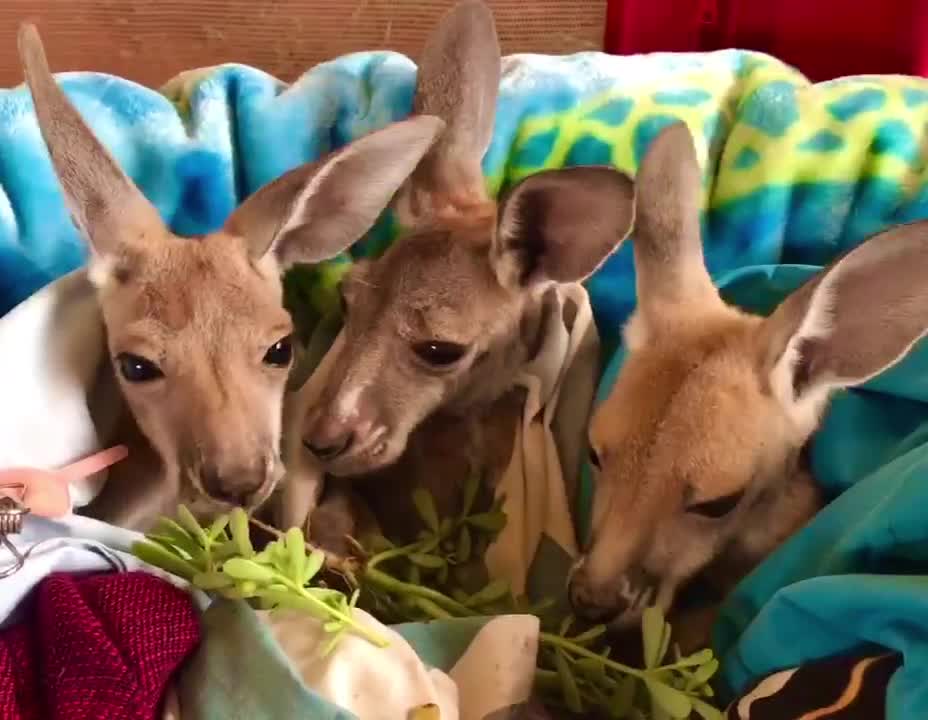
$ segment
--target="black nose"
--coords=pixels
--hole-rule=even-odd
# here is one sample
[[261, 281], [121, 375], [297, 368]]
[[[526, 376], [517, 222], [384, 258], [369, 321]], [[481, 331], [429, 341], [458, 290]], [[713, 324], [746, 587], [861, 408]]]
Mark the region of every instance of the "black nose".
[[349, 432], [339, 438], [329, 439], [329, 442], [324, 444], [308, 439], [304, 439], [303, 444], [313, 455], [322, 460], [331, 460], [345, 453], [353, 445], [355, 437], [353, 432]]
[[265, 480], [265, 471], [241, 470], [221, 473], [214, 467], [203, 467], [200, 473], [201, 481], [204, 489], [208, 495], [216, 500], [235, 506], [248, 507], [255, 495], [263, 485]]
[[580, 568], [571, 579], [568, 589], [568, 601], [576, 615], [588, 621], [597, 623], [610, 621], [621, 616], [632, 609], [639, 611], [654, 602], [658, 583], [658, 579], [639, 567], [634, 567], [608, 585], [597, 585], [585, 574], [585, 568]]

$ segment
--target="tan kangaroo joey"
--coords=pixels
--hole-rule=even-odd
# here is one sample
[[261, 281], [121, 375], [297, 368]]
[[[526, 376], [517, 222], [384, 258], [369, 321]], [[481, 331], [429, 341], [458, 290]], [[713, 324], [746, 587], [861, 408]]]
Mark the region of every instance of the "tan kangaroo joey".
[[[475, 466], [490, 464], [506, 469], [522, 404], [513, 389], [517, 373], [536, 352], [553, 289], [586, 278], [611, 254], [630, 230], [633, 210], [633, 182], [611, 167], [579, 167], [542, 172], [514, 185], [497, 206], [486, 191], [481, 163], [492, 137], [501, 72], [500, 51], [492, 15], [484, 3], [471, 1], [458, 4], [444, 16], [421, 54], [413, 113], [435, 115], [445, 120], [445, 130], [400, 191], [394, 205], [405, 232], [380, 257], [356, 263], [341, 283], [345, 319], [340, 335], [302, 392], [302, 435], [297, 439], [328, 475], [327, 490], [340, 485], [355, 489], [388, 536], [406, 538], [417, 529], [409, 500], [415, 484], [431, 489], [441, 516], [458, 511], [461, 488]], [[310, 533], [319, 543], [335, 543], [354, 527], [344, 494], [324, 498], [311, 517]], [[319, 480], [310, 469], [285, 487], [282, 524], [303, 523], [318, 497]], [[491, 492], [480, 495], [488, 504]]]
[[[253, 194], [233, 213], [220, 231], [200, 237], [180, 237], [169, 231], [160, 216], [89, 129], [50, 73], [39, 35], [32, 25], [21, 27], [19, 49], [42, 134], [74, 222], [91, 247], [88, 276], [98, 293], [112, 366], [131, 416], [127, 435], [136, 435], [124, 476], [113, 475], [88, 514], [128, 527], [144, 529], [162, 512], [170, 512], [179, 500], [205, 515], [236, 505], [254, 508], [269, 496], [282, 472], [279, 448], [284, 387], [291, 362], [291, 318], [282, 305], [281, 273], [294, 262], [316, 262], [338, 254], [366, 232], [442, 130], [442, 120], [424, 115], [379, 130], [315, 163], [301, 165]], [[148, 468], [133, 467], [131, 460], [146, 457], [146, 451], [156, 462]]]
[[[667, 127], [651, 144], [636, 176], [636, 222], [633, 237], [638, 304], [623, 333], [628, 354], [607, 399], [596, 409], [589, 430], [592, 464], [597, 467], [591, 537], [569, 580], [569, 596], [579, 614], [621, 628], [637, 623], [643, 608], [654, 603], [669, 611], [682, 584], [704, 571], [724, 593], [818, 511], [823, 501], [802, 453], [835, 390], [861, 384], [899, 361], [928, 329], [928, 221], [896, 227], [869, 238], [787, 297], [769, 317], [753, 316], [723, 302], [704, 265], [699, 220], [701, 176], [691, 136], [683, 124]], [[691, 645], [706, 643], [714, 616], [713, 608], [692, 614], [678, 626]]]

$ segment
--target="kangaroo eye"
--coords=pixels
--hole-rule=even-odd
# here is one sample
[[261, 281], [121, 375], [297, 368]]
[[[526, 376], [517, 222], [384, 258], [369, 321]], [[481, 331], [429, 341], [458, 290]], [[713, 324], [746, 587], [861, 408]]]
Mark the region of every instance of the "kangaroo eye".
[[589, 449], [589, 461], [593, 466], [599, 470], [601, 469], [600, 459], [595, 449], [591, 447]]
[[711, 519], [721, 519], [735, 510], [745, 495], [745, 491], [741, 490], [732, 494], [711, 500], [705, 501], [692, 505], [687, 508], [687, 512]]
[[467, 351], [467, 347], [456, 343], [434, 340], [414, 344], [412, 348], [415, 354], [424, 362], [435, 367], [446, 367], [454, 364], [463, 358]]
[[292, 357], [292, 341], [290, 336], [286, 336], [278, 341], [268, 349], [263, 359], [264, 364], [276, 367], [285, 367], [290, 364]]
[[125, 381], [133, 384], [150, 382], [164, 377], [163, 373], [159, 367], [153, 362], [140, 356], [128, 353], [122, 353], [116, 356], [115, 361], [120, 373]]

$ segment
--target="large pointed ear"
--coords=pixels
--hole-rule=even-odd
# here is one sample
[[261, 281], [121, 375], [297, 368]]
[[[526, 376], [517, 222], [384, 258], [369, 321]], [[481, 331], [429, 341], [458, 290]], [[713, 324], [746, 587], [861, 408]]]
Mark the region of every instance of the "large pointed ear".
[[594, 272], [629, 234], [634, 218], [634, 183], [625, 175], [612, 167], [586, 166], [540, 172], [527, 178], [512, 189], [501, 205], [499, 225], [491, 251], [492, 262], [500, 282], [507, 287], [524, 288], [537, 283], [552, 282], [566, 283], [580, 281]]
[[[156, 210], [121, 169], [118, 164], [89, 129], [50, 73], [42, 43], [36, 28], [29, 23], [20, 27], [18, 39], [19, 52], [25, 75], [33, 100], [40, 130], [48, 150], [74, 223], [89, 243], [99, 267], [111, 268], [128, 260], [130, 255], [142, 251], [154, 234], [166, 232], [164, 224]], [[100, 280], [101, 274], [92, 272], [90, 276]]]
[[635, 265], [638, 303], [647, 313], [656, 308], [666, 311], [675, 306], [691, 306], [695, 302], [720, 302], [705, 265], [700, 228], [701, 173], [692, 137], [686, 125], [680, 121], [663, 129], [650, 143], [635, 178], [636, 194], [636, 216], [634, 236]]
[[763, 380], [796, 418], [814, 423], [832, 389], [860, 385], [897, 363], [928, 331], [928, 220], [891, 229], [870, 238], [790, 295], [764, 323], [758, 336], [758, 357]]
[[501, 69], [500, 49], [493, 16], [488, 7], [478, 0], [464, 0], [452, 8], [441, 20], [428, 41], [420, 58], [413, 108], [415, 114], [435, 115], [446, 122], [445, 132], [412, 175], [398, 196], [396, 205], [399, 221], [408, 226], [422, 225], [436, 218], [453, 219], [459, 216], [492, 213], [492, 206], [486, 192], [482, 168], [482, 160], [492, 140]]
[[251, 196], [231, 215], [226, 224], [227, 231], [245, 239], [250, 254], [255, 260], [272, 251], [281, 266], [287, 267], [297, 262], [314, 263], [328, 259], [347, 249], [371, 228], [396, 192], [431, 146], [443, 128], [442, 120], [429, 116], [418, 116], [370, 133], [319, 162], [300, 166], [263, 187]]

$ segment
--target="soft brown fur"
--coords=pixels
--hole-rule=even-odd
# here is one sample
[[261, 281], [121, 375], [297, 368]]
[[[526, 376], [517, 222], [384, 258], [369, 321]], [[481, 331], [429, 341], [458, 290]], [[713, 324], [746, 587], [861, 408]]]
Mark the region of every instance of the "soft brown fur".
[[[343, 251], [370, 227], [436, 138], [443, 125], [436, 117], [421, 116], [369, 135], [321, 161], [296, 168], [249, 197], [218, 232], [199, 238], [181, 238], [170, 232], [152, 206], [93, 135], [50, 74], [37, 30], [28, 24], [20, 32], [20, 52], [42, 133], [75, 223], [93, 250], [88, 276], [98, 288], [109, 353], [131, 416], [122, 426], [123, 439], [132, 444], [129, 461], [117, 470], [89, 512], [108, 521], [142, 530], [180, 500], [206, 515], [234, 504], [254, 508], [268, 497], [282, 473], [279, 451], [282, 400], [290, 361], [284, 349], [284, 363], [267, 360], [270, 348], [286, 348], [293, 327], [282, 305], [281, 272], [293, 262], [317, 262]], [[158, 374], [144, 382], [129, 382], [118, 359], [128, 353], [155, 366]]]
[[[517, 373], [537, 352], [550, 293], [558, 283], [576, 283], [595, 271], [631, 229], [634, 185], [624, 174], [607, 167], [581, 167], [538, 173], [510, 189], [497, 208], [486, 192], [480, 163], [491, 139], [500, 77], [500, 52], [491, 12], [481, 1], [467, 0], [456, 5], [440, 23], [422, 55], [414, 106], [417, 112], [432, 112], [446, 121], [446, 129], [398, 195], [395, 206], [406, 231], [380, 258], [359, 262], [344, 280], [345, 326], [335, 345], [294, 403], [288, 454], [295, 470], [281, 497], [281, 524], [304, 523], [320, 494], [322, 469], [339, 478], [364, 478], [350, 485], [363, 494], [381, 522], [409, 534], [409, 486], [425, 484], [440, 501], [440, 511], [449, 512], [466, 475], [489, 464], [497, 474], [509, 460], [521, 401], [513, 389]], [[432, 342], [454, 343], [463, 350], [459, 360], [436, 368], [417, 355], [415, 347]], [[320, 520], [311, 523], [315, 537], [325, 534], [332, 515], [320, 508]], [[313, 452], [335, 448], [317, 462], [305, 450]]]
[[[768, 319], [749, 315], [722, 302], [704, 266], [699, 225], [700, 172], [691, 136], [682, 123], [665, 129], [652, 143], [636, 178], [636, 223], [634, 241], [638, 307], [624, 331], [628, 354], [609, 396], [596, 411], [590, 426], [592, 457], [599, 466], [590, 542], [570, 578], [570, 594], [574, 608], [591, 619], [611, 621], [617, 629], [637, 623], [644, 608], [654, 603], [671, 610], [679, 586], [702, 572], [724, 593], [799, 528], [821, 507], [822, 497], [804, 461], [802, 450], [817, 426], [832, 390], [862, 383], [901, 359], [928, 327], [928, 222], [899, 227], [871, 238], [788, 297]], [[715, 608], [706, 608], [675, 622], [685, 646], [706, 644]]]

